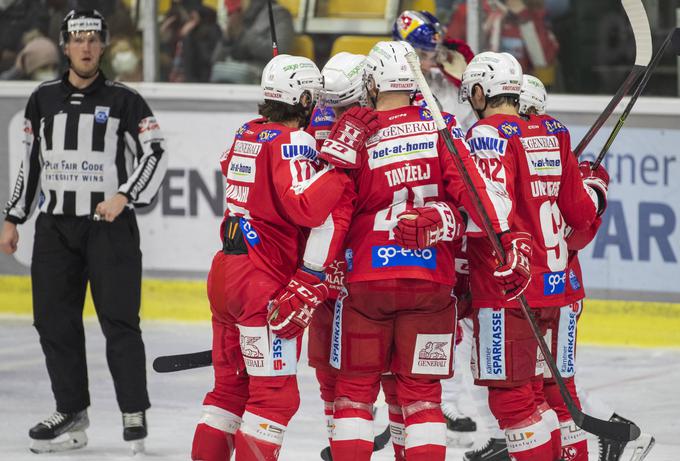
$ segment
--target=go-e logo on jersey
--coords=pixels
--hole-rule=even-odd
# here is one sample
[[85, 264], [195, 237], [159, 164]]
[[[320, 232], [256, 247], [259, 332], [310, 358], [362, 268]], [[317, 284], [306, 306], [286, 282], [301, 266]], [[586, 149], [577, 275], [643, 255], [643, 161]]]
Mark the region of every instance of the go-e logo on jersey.
[[436, 269], [436, 248], [431, 248], [410, 250], [397, 245], [388, 245], [384, 246], [372, 246], [372, 268], [399, 267], [404, 266], [411, 267], [420, 267], [432, 270]]
[[544, 287], [543, 292], [544, 295], [553, 295], [560, 294], [564, 293], [566, 284], [566, 274], [564, 270], [559, 272], [555, 272], [547, 273], [543, 274], [543, 282]]

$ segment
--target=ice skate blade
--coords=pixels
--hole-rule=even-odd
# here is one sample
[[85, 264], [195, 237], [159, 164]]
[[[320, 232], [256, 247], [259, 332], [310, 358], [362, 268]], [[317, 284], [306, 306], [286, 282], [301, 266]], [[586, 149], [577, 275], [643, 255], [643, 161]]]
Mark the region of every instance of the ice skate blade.
[[136, 440], [129, 442], [131, 450], [131, 454], [132, 456], [141, 455], [145, 453], [145, 446], [144, 439], [139, 439], [141, 440]]
[[629, 443], [627, 448], [633, 447], [632, 453], [628, 459], [626, 453], [630, 450], [626, 449], [621, 457], [621, 460], [629, 459], [631, 461], [643, 461], [649, 453], [653, 447], [655, 443], [654, 437], [650, 434], [646, 433], [642, 433], [639, 438], [634, 441]]
[[88, 440], [85, 431], [73, 431], [50, 440], [39, 440], [33, 439], [31, 440], [30, 451], [37, 454], [44, 453], [60, 452], [82, 448], [86, 446]]

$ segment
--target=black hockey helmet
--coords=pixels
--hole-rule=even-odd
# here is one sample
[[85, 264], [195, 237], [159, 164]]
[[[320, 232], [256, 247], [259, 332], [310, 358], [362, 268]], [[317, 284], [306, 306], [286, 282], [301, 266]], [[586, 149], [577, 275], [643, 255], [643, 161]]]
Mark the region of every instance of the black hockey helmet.
[[70, 33], [84, 31], [95, 31], [99, 33], [102, 41], [106, 46], [108, 44], [109, 36], [108, 26], [103, 16], [96, 10], [93, 9], [89, 10], [72, 10], [65, 16], [60, 29], [60, 46], [64, 46], [68, 41]]

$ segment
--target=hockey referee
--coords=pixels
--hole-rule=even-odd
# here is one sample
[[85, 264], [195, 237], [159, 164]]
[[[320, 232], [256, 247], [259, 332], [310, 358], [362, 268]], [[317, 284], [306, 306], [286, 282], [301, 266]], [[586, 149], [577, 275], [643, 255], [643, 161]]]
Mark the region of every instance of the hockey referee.
[[123, 421], [123, 439], [132, 442], [134, 451], [141, 450], [147, 433], [145, 411], [150, 406], [147, 390], [144, 347], [140, 327], [141, 256], [139, 236], [134, 207], [148, 204], [159, 191], [167, 166], [163, 137], [153, 114], [144, 99], [133, 90], [104, 76], [99, 67], [108, 39], [108, 27], [103, 17], [95, 10], [69, 12], [61, 25], [60, 44], [71, 66], [61, 79], [42, 83], [29, 98], [25, 111], [24, 135], [26, 150], [14, 189], [5, 211], [6, 217], [0, 237], [0, 250], [7, 254], [15, 253], [19, 237], [16, 226], [24, 222], [38, 208], [31, 268], [34, 320], [40, 339], [56, 403], [56, 412], [30, 429], [31, 451], [42, 452], [78, 448], [86, 445], [87, 408], [90, 404], [82, 314], [88, 280], [99, 321], [106, 340], [106, 355]]

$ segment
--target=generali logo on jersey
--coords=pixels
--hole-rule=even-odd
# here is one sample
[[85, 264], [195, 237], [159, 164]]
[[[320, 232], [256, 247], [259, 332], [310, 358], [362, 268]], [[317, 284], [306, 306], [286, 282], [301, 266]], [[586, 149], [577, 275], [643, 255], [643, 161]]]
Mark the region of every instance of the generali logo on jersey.
[[416, 340], [412, 368], [411, 372], [415, 374], [448, 374], [451, 361], [452, 338], [454, 334], [418, 334]]

